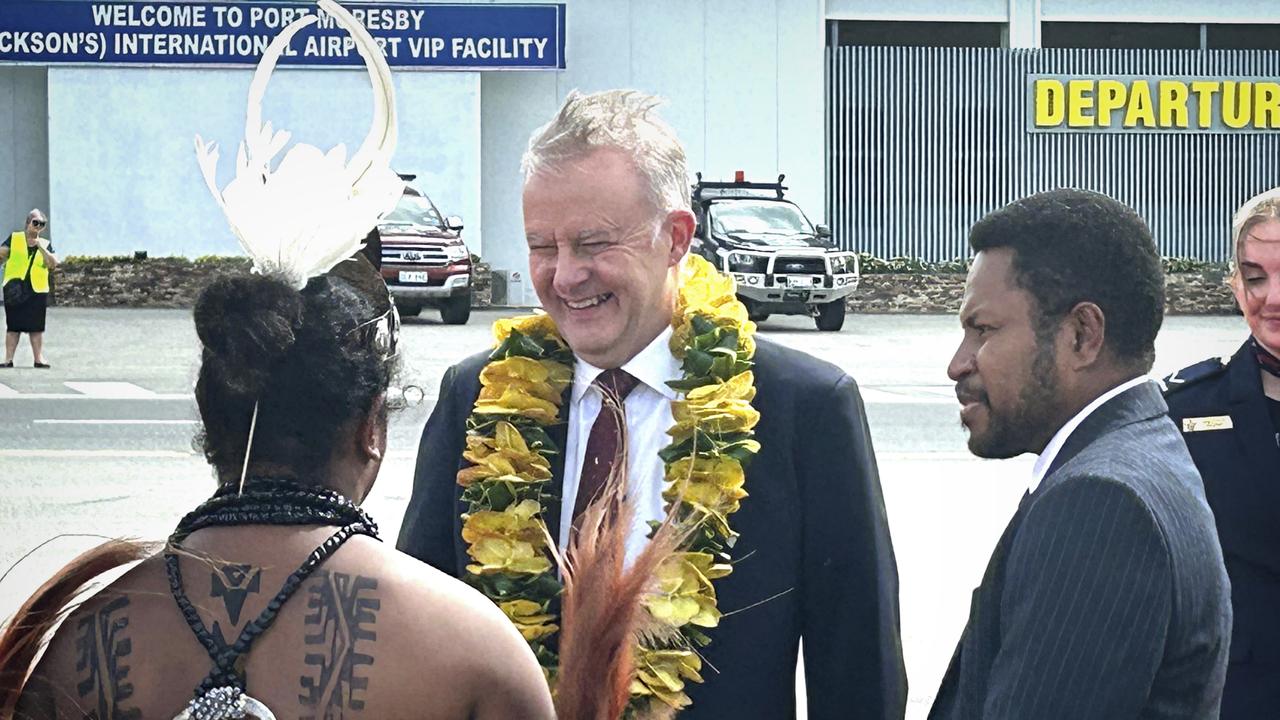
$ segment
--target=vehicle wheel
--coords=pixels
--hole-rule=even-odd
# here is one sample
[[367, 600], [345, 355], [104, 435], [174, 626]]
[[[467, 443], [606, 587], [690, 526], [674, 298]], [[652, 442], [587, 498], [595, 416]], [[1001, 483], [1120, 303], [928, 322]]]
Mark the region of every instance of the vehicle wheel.
[[418, 316], [422, 309], [422, 305], [411, 303], [397, 302], [396, 307], [399, 314], [402, 318]]
[[462, 325], [467, 323], [470, 317], [471, 311], [471, 298], [469, 294], [463, 296], [450, 298], [444, 302], [440, 309], [442, 321], [446, 324], [453, 325]]
[[815, 319], [816, 328], [821, 331], [838, 331], [842, 329], [847, 311], [843, 298], [819, 305], [818, 313]]

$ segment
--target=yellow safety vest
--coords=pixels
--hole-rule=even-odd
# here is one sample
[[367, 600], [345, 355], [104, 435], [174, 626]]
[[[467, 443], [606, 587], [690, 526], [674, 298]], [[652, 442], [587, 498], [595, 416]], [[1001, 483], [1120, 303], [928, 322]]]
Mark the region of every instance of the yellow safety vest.
[[[13, 232], [10, 239], [10, 253], [4, 271], [3, 284], [7, 284], [12, 278], [20, 280], [26, 276], [29, 259], [28, 248], [24, 232]], [[30, 272], [30, 277], [33, 289], [37, 293], [49, 293], [49, 272], [45, 264], [43, 255], [37, 251]]]

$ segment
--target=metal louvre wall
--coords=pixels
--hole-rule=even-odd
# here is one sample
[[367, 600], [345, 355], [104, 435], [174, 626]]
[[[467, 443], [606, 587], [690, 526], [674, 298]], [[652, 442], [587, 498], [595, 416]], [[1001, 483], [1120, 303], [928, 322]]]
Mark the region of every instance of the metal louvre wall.
[[968, 256], [967, 229], [986, 213], [1028, 194], [1060, 187], [1080, 187], [1102, 192], [1131, 205], [1149, 223], [1162, 255], [1220, 261], [1229, 257], [1230, 216], [1245, 199], [1280, 184], [1280, 132], [1221, 134], [1163, 133], [1029, 133], [1028, 74], [1180, 76], [1280, 76], [1280, 51], [1234, 51], [843, 47], [828, 49], [827, 214], [838, 245], [884, 258], [899, 256], [944, 260]]

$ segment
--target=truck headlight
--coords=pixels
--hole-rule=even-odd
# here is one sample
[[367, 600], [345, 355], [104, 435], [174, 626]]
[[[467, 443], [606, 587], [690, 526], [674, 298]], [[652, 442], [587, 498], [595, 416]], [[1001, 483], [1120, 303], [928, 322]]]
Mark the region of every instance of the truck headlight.
[[831, 271], [833, 275], [854, 274], [858, 272], [858, 263], [857, 256], [850, 254], [834, 256], [830, 259]]
[[465, 245], [462, 244], [446, 245], [444, 251], [447, 259], [451, 262], [455, 262], [469, 257], [469, 252]]
[[764, 258], [760, 256], [744, 253], [734, 252], [729, 254], [727, 258], [729, 271], [737, 273], [758, 273], [763, 272], [761, 266]]

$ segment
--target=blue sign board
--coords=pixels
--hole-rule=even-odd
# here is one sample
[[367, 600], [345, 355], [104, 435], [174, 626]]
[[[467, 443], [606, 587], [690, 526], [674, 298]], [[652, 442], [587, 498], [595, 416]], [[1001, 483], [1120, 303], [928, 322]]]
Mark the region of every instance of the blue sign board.
[[[0, 63], [207, 66], [254, 66], [273, 37], [292, 21], [312, 13], [320, 20], [295, 36], [281, 65], [346, 67], [364, 65], [348, 34], [312, 2], [158, 2], [152, 1], [98, 2], [86, 0], [1, 0], [0, 5]], [[392, 67], [411, 69], [471, 70], [565, 68], [565, 4], [546, 3], [504, 4], [458, 4], [403, 2], [346, 2], [342, 3], [377, 39]]]

